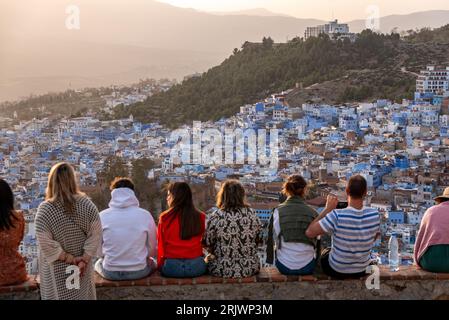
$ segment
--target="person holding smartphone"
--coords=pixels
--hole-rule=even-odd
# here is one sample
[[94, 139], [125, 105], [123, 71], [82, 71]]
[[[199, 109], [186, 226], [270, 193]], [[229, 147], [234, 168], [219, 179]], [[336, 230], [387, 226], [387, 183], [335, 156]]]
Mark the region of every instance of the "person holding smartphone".
[[375, 241], [380, 232], [380, 216], [377, 209], [364, 206], [364, 200], [367, 194], [367, 183], [364, 177], [357, 175], [349, 179], [346, 189], [348, 204], [347, 208], [337, 209], [339, 203], [338, 198], [334, 195], [328, 195], [326, 206], [322, 213], [312, 222], [306, 231], [306, 235], [312, 239], [329, 232], [332, 236], [332, 247], [323, 250], [321, 257], [321, 265], [324, 273], [331, 277], [339, 279], [352, 278], [359, 278], [366, 275], [366, 269], [369, 265], [371, 261], [371, 251]]

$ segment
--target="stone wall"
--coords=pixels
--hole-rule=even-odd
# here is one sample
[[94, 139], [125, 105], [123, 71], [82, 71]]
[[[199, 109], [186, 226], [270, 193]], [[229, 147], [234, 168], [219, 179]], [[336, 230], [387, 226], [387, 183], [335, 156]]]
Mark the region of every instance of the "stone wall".
[[[302, 277], [290, 276], [282, 276], [275, 268], [263, 269], [258, 276], [241, 279], [226, 279], [204, 276], [193, 279], [175, 279], [163, 278], [158, 274], [136, 281], [111, 282], [96, 276], [97, 295], [100, 300], [134, 299], [167, 300], [192, 299], [197, 300], [207, 299], [218, 300], [263, 300], [268, 299], [293, 300], [300, 299], [321, 300], [344, 299], [352, 300], [415, 299], [449, 300], [449, 274], [435, 274], [418, 270], [414, 267], [403, 267], [400, 272], [394, 273], [385, 268], [381, 268], [380, 276], [379, 289], [367, 289], [366, 284], [366, 278], [351, 280], [333, 280], [323, 275], [306, 276]], [[39, 299], [39, 279], [31, 279], [25, 285], [0, 288], [0, 299]]]

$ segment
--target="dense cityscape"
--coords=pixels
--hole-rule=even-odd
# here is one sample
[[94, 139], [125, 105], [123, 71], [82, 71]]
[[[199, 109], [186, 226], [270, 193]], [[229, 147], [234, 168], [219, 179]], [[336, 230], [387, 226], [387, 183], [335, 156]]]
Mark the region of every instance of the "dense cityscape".
[[[416, 233], [425, 210], [433, 205], [433, 197], [443, 192], [443, 186], [449, 185], [449, 172], [446, 167], [449, 149], [449, 67], [428, 66], [418, 77], [414, 99], [395, 103], [381, 98], [375, 102], [343, 105], [326, 105], [304, 104], [300, 106], [287, 105], [285, 98], [289, 91], [274, 94], [255, 104], [241, 106], [239, 114], [213, 122], [200, 123], [202, 132], [208, 129], [226, 130], [275, 129], [279, 131], [279, 150], [277, 168], [273, 169], [260, 164], [232, 164], [176, 163], [171, 155], [176, 142], [171, 139], [172, 130], [157, 123], [140, 123], [130, 118], [104, 121], [98, 119], [95, 113], [85, 117], [53, 119], [47, 118], [22, 121], [12, 118], [0, 118], [0, 173], [9, 179], [17, 196], [17, 205], [25, 214], [27, 224], [25, 236], [19, 250], [26, 257], [28, 273], [36, 275], [38, 268], [34, 216], [40, 203], [44, 197], [48, 170], [56, 161], [65, 160], [73, 164], [79, 174], [80, 185], [88, 195], [105, 183], [100, 180], [98, 174], [103, 168], [106, 157], [115, 156], [129, 163], [134, 159], [151, 159], [156, 164], [147, 174], [148, 180], [160, 187], [167, 181], [187, 180], [198, 187], [195, 196], [201, 209], [208, 213], [213, 209], [216, 189], [224, 179], [237, 178], [246, 186], [249, 202], [266, 226], [273, 208], [277, 207], [283, 179], [290, 174], [300, 174], [310, 182], [308, 202], [319, 210], [323, 208], [327, 194], [332, 193], [343, 199], [345, 182], [352, 174], [359, 173], [368, 180], [369, 192], [365, 204], [380, 210], [382, 221], [382, 237], [377, 242], [372, 256], [381, 264], [387, 264], [387, 242], [392, 232], [400, 234], [402, 264], [411, 264]], [[117, 105], [126, 103], [131, 104], [144, 99], [151, 94], [151, 88], [124, 95], [117, 92], [104, 97], [104, 107], [100, 114], [112, 112]], [[151, 213], [157, 217], [164, 205], [159, 198]], [[265, 262], [263, 245], [260, 249], [261, 262]], [[191, 126], [186, 125], [180, 129], [191, 131]]]

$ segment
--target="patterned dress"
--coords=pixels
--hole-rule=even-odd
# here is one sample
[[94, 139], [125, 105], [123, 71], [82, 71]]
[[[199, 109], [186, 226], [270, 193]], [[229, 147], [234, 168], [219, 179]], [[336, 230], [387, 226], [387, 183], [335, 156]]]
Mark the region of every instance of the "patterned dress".
[[0, 286], [3, 286], [21, 283], [25, 282], [27, 279], [27, 275], [24, 258], [19, 254], [18, 249], [23, 237], [25, 223], [23, 215], [21, 212], [15, 212], [14, 215], [17, 219], [12, 219], [14, 226], [8, 230], [0, 230]]
[[68, 213], [60, 201], [44, 202], [39, 206], [36, 218], [36, 232], [39, 248], [39, 270], [41, 286], [40, 290], [42, 300], [92, 300], [96, 298], [93, 263], [89, 263], [84, 274], [80, 279], [76, 279], [76, 274], [69, 264], [57, 260], [63, 251], [77, 257], [81, 256], [85, 253], [92, 257], [96, 257], [101, 244], [102, 230], [97, 207], [86, 197], [79, 197], [76, 201], [74, 213]]
[[217, 210], [208, 217], [205, 241], [206, 246], [209, 248], [210, 253], [214, 255], [215, 259], [209, 262], [208, 267], [211, 274], [218, 277], [231, 278], [236, 278], [249, 277], [259, 272], [260, 267], [260, 263], [257, 251], [257, 242], [261, 228], [260, 221], [252, 209], [243, 208], [239, 210], [229, 211]]

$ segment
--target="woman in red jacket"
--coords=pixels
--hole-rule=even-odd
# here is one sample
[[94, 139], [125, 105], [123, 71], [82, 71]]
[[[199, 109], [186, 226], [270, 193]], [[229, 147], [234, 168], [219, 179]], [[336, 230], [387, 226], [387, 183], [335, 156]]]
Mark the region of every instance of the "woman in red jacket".
[[207, 267], [203, 255], [202, 241], [205, 230], [205, 214], [196, 209], [193, 203], [192, 194], [191, 190], [188, 184], [183, 182], [172, 183], [168, 186], [167, 201], [169, 209], [160, 215], [158, 227], [158, 267], [163, 276], [179, 278], [195, 277], [203, 275], [206, 271]]

